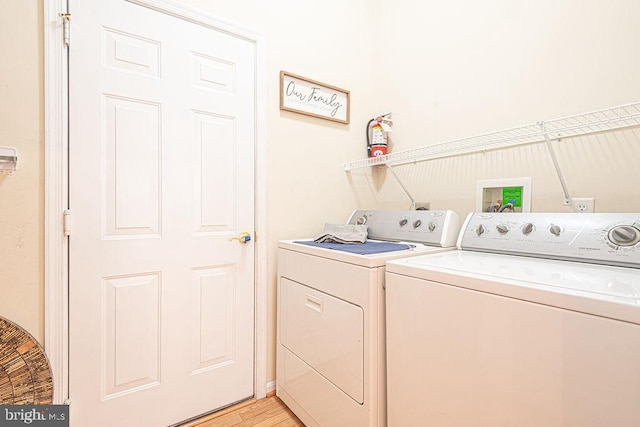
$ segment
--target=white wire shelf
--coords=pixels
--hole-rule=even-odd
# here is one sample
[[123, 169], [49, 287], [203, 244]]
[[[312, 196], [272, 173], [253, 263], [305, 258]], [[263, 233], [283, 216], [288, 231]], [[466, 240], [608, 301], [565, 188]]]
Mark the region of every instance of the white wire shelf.
[[347, 171], [360, 168], [381, 165], [393, 166], [430, 160], [440, 158], [512, 147], [520, 145], [545, 142], [545, 131], [550, 139], [567, 138], [632, 127], [640, 125], [640, 102], [629, 104], [537, 123], [471, 137], [448, 141], [418, 148], [397, 152], [374, 158], [370, 158], [344, 163], [343, 167]]

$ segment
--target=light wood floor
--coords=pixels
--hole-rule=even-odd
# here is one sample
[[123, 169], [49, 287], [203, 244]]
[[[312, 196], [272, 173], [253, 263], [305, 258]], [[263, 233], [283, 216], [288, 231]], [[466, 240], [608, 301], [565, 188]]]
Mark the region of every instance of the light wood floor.
[[276, 395], [270, 395], [268, 398], [258, 400], [252, 399], [183, 425], [180, 427], [242, 427], [249, 426], [270, 427], [275, 426], [282, 427], [297, 426], [304, 427], [304, 425], [286, 406]]

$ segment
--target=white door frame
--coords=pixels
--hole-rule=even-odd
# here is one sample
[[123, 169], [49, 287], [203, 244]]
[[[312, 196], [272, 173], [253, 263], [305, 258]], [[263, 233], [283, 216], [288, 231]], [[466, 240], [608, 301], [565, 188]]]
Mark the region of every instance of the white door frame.
[[[52, 368], [54, 379], [54, 403], [63, 403], [69, 399], [69, 367], [68, 340], [69, 330], [68, 299], [68, 240], [64, 235], [63, 214], [68, 205], [68, 72], [67, 51], [63, 41], [63, 19], [60, 14], [67, 12], [67, 0], [44, 0], [45, 130], [45, 283], [45, 348]], [[251, 31], [223, 21], [196, 9], [186, 7], [176, 2], [167, 0], [126, 0], [193, 23], [217, 30], [253, 43], [256, 62], [256, 88], [255, 125], [256, 132], [255, 161], [255, 302], [254, 334], [255, 338], [254, 394], [257, 399], [267, 396], [267, 276], [266, 193], [266, 58], [264, 42], [261, 36]], [[71, 41], [73, 38], [73, 23], [71, 23]]]

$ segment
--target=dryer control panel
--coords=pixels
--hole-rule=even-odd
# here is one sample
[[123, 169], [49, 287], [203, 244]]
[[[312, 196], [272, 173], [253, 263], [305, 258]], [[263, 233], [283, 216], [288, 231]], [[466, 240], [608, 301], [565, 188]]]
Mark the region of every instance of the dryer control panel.
[[459, 219], [456, 213], [450, 210], [358, 210], [353, 212], [348, 222], [350, 224], [367, 225], [368, 239], [391, 241], [402, 241], [420, 243], [433, 246], [448, 247], [455, 246], [460, 227]]
[[459, 249], [528, 256], [616, 265], [640, 268], [640, 214], [630, 213], [472, 213], [467, 218], [462, 228], [458, 242]]

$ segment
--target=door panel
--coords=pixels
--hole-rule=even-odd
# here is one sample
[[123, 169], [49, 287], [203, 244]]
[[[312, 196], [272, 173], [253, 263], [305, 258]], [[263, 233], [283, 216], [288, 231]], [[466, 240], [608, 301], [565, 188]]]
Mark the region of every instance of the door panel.
[[154, 385], [158, 385], [160, 380], [160, 349], [159, 345], [160, 319], [160, 275], [153, 274], [108, 278], [104, 280], [103, 286], [104, 342], [104, 357], [105, 365], [103, 394], [105, 399], [113, 398], [120, 394], [131, 392]]
[[70, 50], [69, 196], [73, 227], [70, 243], [70, 380], [71, 416], [73, 425], [165, 426], [253, 396], [254, 245], [230, 240], [241, 232], [254, 230], [255, 50], [251, 42], [122, 0], [70, 0], [74, 28]]
[[193, 330], [200, 332], [193, 335], [192, 355], [193, 365], [192, 374], [198, 374], [210, 369], [216, 368], [229, 363], [235, 359], [233, 346], [234, 338], [234, 332], [231, 326], [235, 317], [234, 303], [235, 299], [235, 273], [232, 266], [221, 266], [194, 270], [194, 296], [193, 314], [194, 321]]
[[104, 216], [106, 221], [105, 237], [159, 236], [161, 215], [160, 206], [161, 169], [160, 158], [161, 144], [159, 127], [161, 123], [160, 104], [111, 96], [104, 96], [104, 112], [103, 123], [106, 136], [106, 157], [102, 160], [106, 162], [106, 178], [103, 189], [106, 200]]
[[194, 206], [196, 233], [228, 233], [234, 229], [234, 198], [235, 180], [232, 172], [236, 162], [235, 137], [235, 122], [233, 118], [198, 112], [194, 112], [195, 156]]

